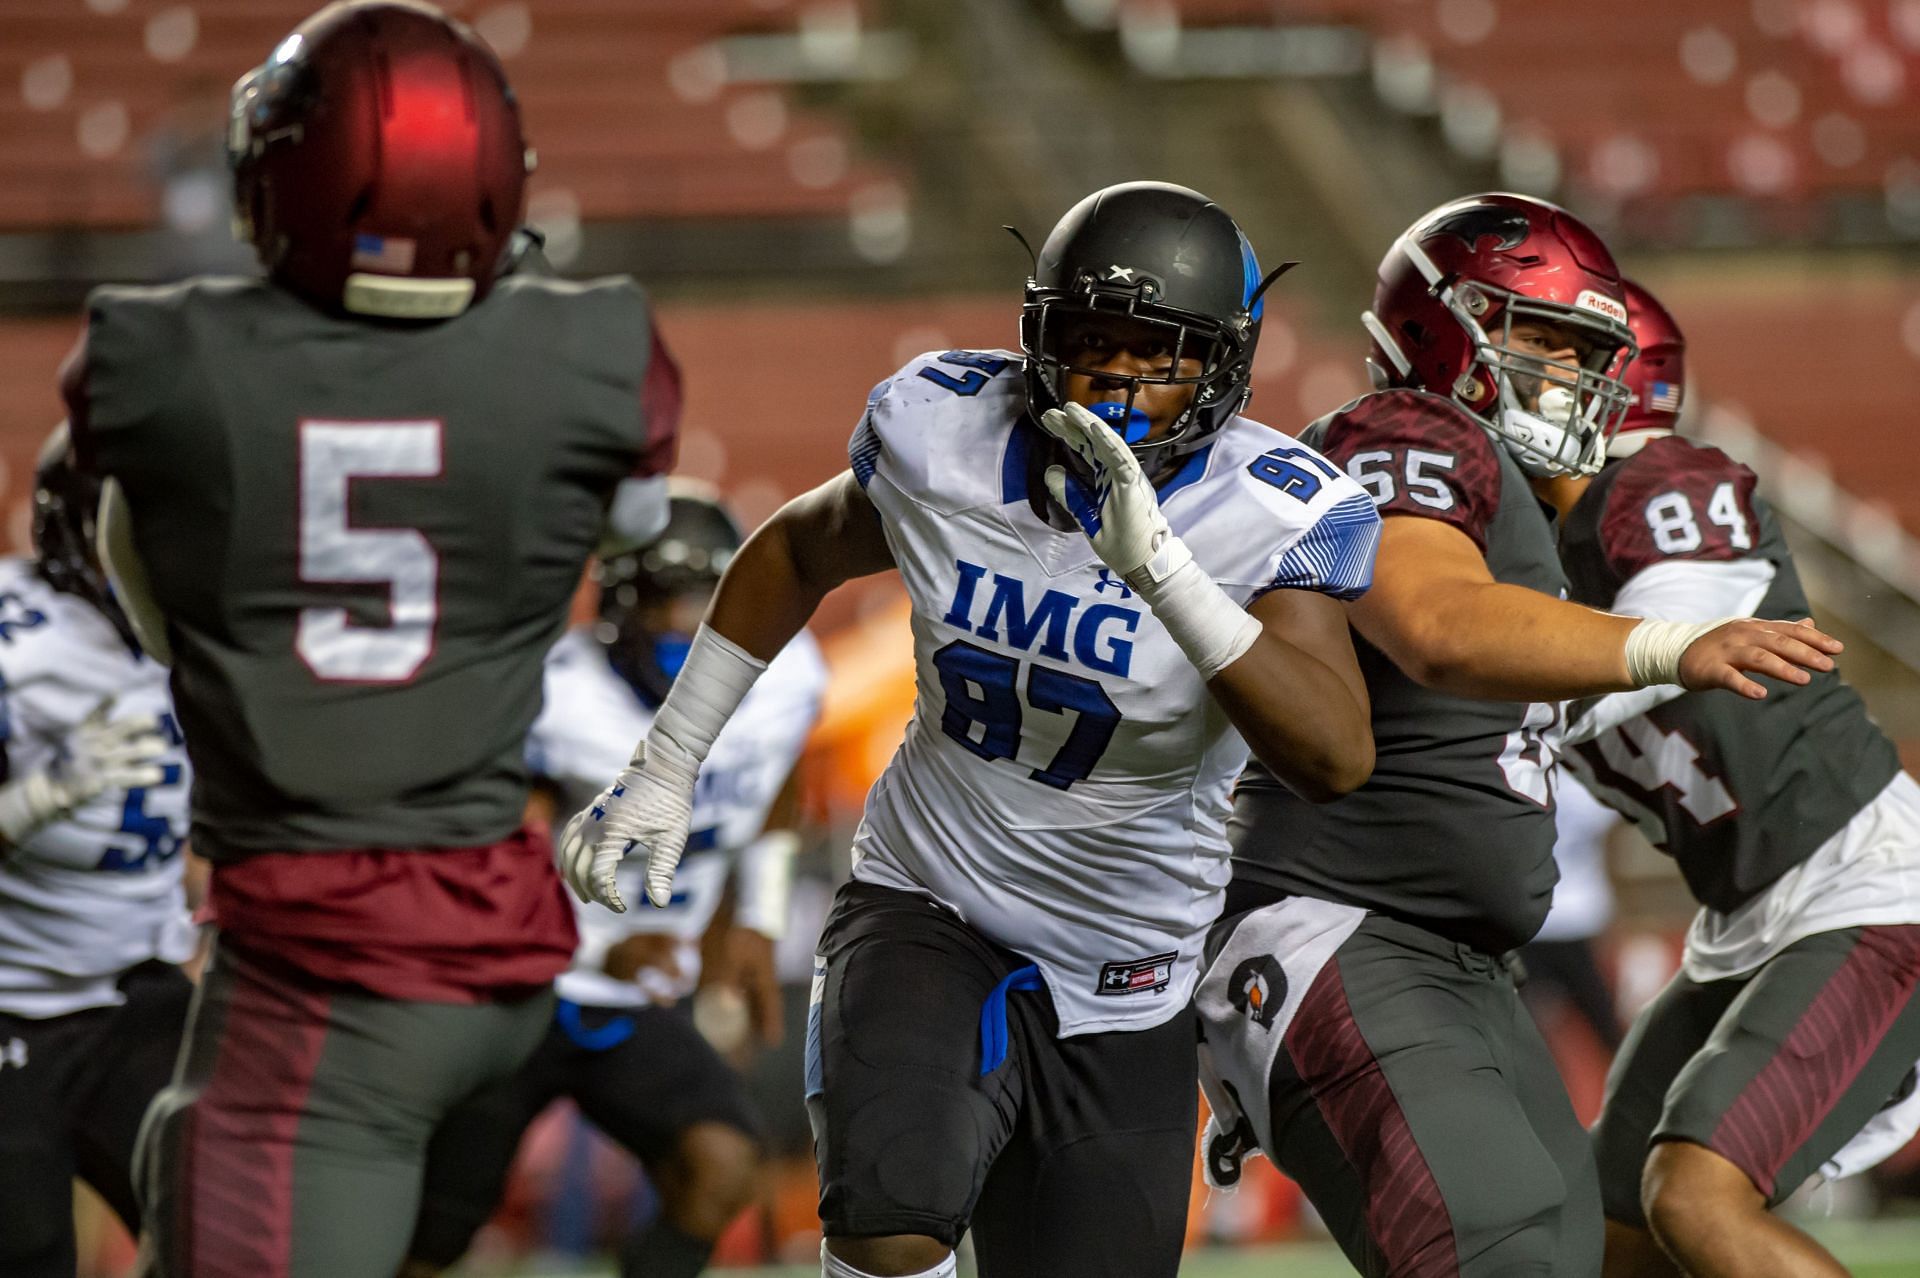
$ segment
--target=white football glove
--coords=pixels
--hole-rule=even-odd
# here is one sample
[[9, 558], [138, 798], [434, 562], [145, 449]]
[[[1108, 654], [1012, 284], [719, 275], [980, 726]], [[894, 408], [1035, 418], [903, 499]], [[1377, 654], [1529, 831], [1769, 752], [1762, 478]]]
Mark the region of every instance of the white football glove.
[[1049, 466], [1044, 477], [1050, 494], [1082, 526], [1100, 559], [1140, 595], [1205, 680], [1210, 680], [1246, 652], [1260, 638], [1261, 624], [1224, 593], [1195, 560], [1187, 544], [1173, 532], [1160, 507], [1158, 495], [1131, 450], [1117, 432], [1077, 402], [1043, 413], [1042, 426], [1088, 464], [1095, 479], [1090, 486], [1062, 465]]
[[647, 856], [646, 894], [657, 908], [670, 903], [674, 873], [683, 854], [691, 823], [698, 762], [674, 757], [672, 746], [652, 737], [641, 745], [633, 761], [590, 806], [569, 820], [556, 851], [556, 862], [571, 889], [583, 903], [596, 901], [619, 913], [627, 909], [615, 881], [618, 867], [629, 853]]
[[170, 746], [158, 720], [150, 715], [111, 719], [112, 697], [102, 701], [66, 738], [63, 755], [44, 770], [14, 780], [0, 789], [0, 838], [16, 844], [39, 828], [66, 815], [102, 793], [161, 785], [166, 775], [161, 760]]
[[1091, 486], [1062, 465], [1048, 466], [1044, 482], [1055, 501], [1073, 516], [1089, 537], [1100, 560], [1137, 590], [1144, 584], [1161, 583], [1194, 558], [1184, 542], [1173, 533], [1160, 508], [1158, 496], [1129, 447], [1115, 430], [1077, 402], [1044, 412], [1040, 424], [1086, 463], [1094, 476]]

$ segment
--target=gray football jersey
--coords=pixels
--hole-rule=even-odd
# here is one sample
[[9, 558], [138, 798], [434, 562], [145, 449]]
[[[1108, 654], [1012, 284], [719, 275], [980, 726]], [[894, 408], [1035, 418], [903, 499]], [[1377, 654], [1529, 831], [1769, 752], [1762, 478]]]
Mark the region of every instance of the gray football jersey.
[[167, 618], [174, 658], [172, 684], [194, 769], [193, 844], [218, 860], [264, 851], [475, 846], [501, 839], [519, 825], [528, 782], [523, 743], [540, 705], [543, 656], [557, 638], [616, 486], [624, 477], [660, 473], [671, 459], [678, 384], [639, 289], [626, 278], [579, 284], [526, 274], [502, 280], [487, 299], [458, 318], [421, 326], [328, 314], [263, 281], [202, 279], [162, 288], [102, 288], [91, 297], [83, 377], [68, 379], [82, 454], [124, 486], [155, 599]]
[[[1364, 787], [1330, 804], [1302, 801], [1256, 762], [1240, 780], [1232, 829], [1236, 877], [1287, 892], [1363, 906], [1496, 953], [1529, 940], [1545, 918], [1556, 879], [1551, 785], [1552, 735], [1559, 723], [1559, 706], [1466, 699], [1420, 686], [1355, 631], [1353, 641], [1370, 695], [1377, 765]], [[1519, 468], [1479, 423], [1452, 402], [1425, 392], [1394, 390], [1365, 396], [1312, 426], [1303, 436], [1370, 490], [1382, 515], [1434, 518], [1461, 530], [1481, 548], [1493, 578], [1559, 597], [1566, 592], [1550, 518]]]
[[[1571, 749], [1567, 761], [1601, 798], [1638, 823], [1651, 840], [1674, 857], [1696, 899], [1720, 913], [1734, 910], [1812, 854], [1886, 787], [1900, 767], [1896, 750], [1870, 719], [1858, 695], [1835, 673], [1818, 674], [1804, 687], [1760, 678], [1770, 695], [1760, 703], [1720, 693], [1687, 693]], [[1768, 560], [1776, 572], [1755, 614], [1784, 620], [1811, 615], [1789, 551], [1772, 510], [1756, 493], [1754, 473], [1717, 450], [1673, 436], [1654, 440], [1628, 459], [1612, 462], [1593, 482], [1568, 518], [1560, 545], [1574, 599], [1605, 609], [1640, 571], [1672, 561]]]

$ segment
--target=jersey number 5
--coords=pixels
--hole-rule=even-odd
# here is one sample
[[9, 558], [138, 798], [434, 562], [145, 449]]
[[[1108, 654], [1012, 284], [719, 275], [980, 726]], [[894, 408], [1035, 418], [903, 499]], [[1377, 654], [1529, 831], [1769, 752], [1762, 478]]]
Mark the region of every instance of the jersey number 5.
[[353, 480], [428, 479], [442, 474], [442, 424], [437, 421], [306, 421], [300, 423], [299, 530], [299, 576], [303, 585], [384, 587], [389, 598], [389, 622], [383, 626], [357, 625], [343, 606], [315, 606], [300, 610], [294, 644], [299, 657], [317, 677], [328, 682], [403, 683], [414, 676], [434, 650], [438, 605], [438, 556], [423, 534], [412, 528], [358, 529], [349, 524], [349, 493]]
[[[986, 761], [1016, 758], [1020, 744], [1023, 705], [1016, 688], [1021, 662], [957, 639], [933, 654], [947, 703], [941, 721], [942, 732]], [[1088, 776], [1108, 746], [1122, 715], [1098, 682], [1035, 663], [1028, 667], [1025, 702], [1032, 708], [1052, 713], [1076, 712], [1077, 718], [1064, 743], [1046, 768], [1031, 771], [1030, 778], [1062, 791]]]

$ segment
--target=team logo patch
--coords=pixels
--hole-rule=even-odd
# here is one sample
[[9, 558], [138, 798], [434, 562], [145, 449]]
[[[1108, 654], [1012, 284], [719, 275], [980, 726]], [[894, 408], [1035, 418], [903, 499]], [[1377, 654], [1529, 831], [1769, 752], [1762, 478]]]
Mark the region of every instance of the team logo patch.
[[1261, 1028], [1270, 1028], [1286, 999], [1288, 981], [1280, 964], [1272, 955], [1261, 954], [1248, 958], [1233, 973], [1228, 985], [1228, 996], [1232, 1006]]
[[1177, 951], [1126, 961], [1109, 962], [1102, 967], [1095, 993], [1101, 996], [1123, 996], [1161, 992], [1170, 984], [1174, 965], [1178, 957]]
[[1416, 241], [1438, 234], [1449, 234], [1460, 240], [1471, 250], [1476, 248], [1483, 237], [1496, 237], [1496, 248], [1503, 250], [1515, 249], [1525, 241], [1530, 231], [1527, 217], [1520, 211], [1482, 204], [1445, 214], [1429, 224], [1419, 228], [1410, 238]]

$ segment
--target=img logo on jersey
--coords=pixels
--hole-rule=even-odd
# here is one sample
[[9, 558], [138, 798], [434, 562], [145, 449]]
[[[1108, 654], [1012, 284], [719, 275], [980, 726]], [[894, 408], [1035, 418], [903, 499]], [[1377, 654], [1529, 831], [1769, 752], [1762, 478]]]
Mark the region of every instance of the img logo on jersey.
[[[987, 639], [1058, 661], [1072, 661], [1097, 672], [1128, 677], [1134, 645], [1129, 638], [1139, 627], [1140, 612], [1108, 602], [1086, 603], [1072, 595], [1046, 588], [1035, 603], [1030, 603], [1029, 588], [1023, 580], [995, 572], [985, 592], [982, 588], [989, 571], [983, 566], [956, 559], [958, 581], [944, 622]], [[1125, 599], [1132, 594], [1123, 582], [1117, 580], [1096, 582], [1096, 591], [1118, 584]]]
[[1228, 997], [1232, 1006], [1261, 1028], [1270, 1028], [1286, 999], [1288, 986], [1284, 971], [1277, 959], [1267, 954], [1258, 954], [1244, 961], [1231, 976], [1228, 986]]

